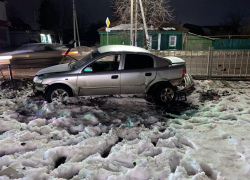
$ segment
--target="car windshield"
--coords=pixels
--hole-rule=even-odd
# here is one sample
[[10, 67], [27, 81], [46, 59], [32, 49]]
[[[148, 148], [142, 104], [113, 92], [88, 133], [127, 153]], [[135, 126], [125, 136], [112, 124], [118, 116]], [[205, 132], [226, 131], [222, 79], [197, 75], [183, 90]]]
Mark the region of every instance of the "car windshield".
[[101, 53], [97, 50], [93, 52], [88, 53], [86, 56], [85, 56], [79, 61], [78, 61], [71, 65], [71, 69], [73, 66], [73, 69], [76, 69], [80, 67], [86, 62], [94, 58], [100, 54]]

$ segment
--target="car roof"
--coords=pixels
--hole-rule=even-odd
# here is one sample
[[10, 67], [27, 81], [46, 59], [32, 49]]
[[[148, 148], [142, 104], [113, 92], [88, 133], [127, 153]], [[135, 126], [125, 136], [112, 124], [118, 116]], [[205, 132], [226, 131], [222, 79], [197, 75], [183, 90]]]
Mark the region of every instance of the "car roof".
[[28, 43], [26, 44], [21, 45], [24, 46], [36, 46], [40, 45], [53, 46], [66, 46], [64, 44], [50, 43]]
[[100, 53], [115, 52], [138, 52], [152, 54], [151, 52], [145, 49], [138, 47], [133, 46], [121, 45], [106, 45], [108, 46], [103, 46], [98, 48], [98, 50]]

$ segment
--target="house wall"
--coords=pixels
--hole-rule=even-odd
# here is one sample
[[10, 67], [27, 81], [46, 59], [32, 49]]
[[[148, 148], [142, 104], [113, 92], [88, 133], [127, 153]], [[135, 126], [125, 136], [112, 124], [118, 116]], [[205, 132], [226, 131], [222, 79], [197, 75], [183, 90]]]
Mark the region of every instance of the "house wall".
[[[108, 35], [109, 41], [109, 45], [130, 45], [130, 42], [129, 33], [126, 37], [126, 34], [113, 33], [109, 33]], [[104, 33], [100, 34], [100, 45], [103, 46], [107, 45], [107, 33]]]
[[40, 33], [39, 33], [35, 31], [30, 31], [29, 34], [24, 31], [10, 31], [10, 35], [11, 43], [12, 46], [18, 46], [24, 43], [26, 43], [30, 40], [35, 40], [40, 42]]
[[[149, 32], [149, 36], [153, 37], [152, 38], [152, 44], [151, 48], [154, 49], [158, 49], [158, 34], [161, 33], [161, 50], [165, 50], [170, 49], [169, 44], [169, 39], [170, 35], [174, 35], [177, 36], [177, 40], [176, 47], [172, 49], [181, 50], [182, 50], [182, 36], [183, 38], [182, 32], [177, 32], [171, 31], [167, 32], [163, 31], [162, 32], [152, 31], [154, 32]], [[109, 38], [109, 45], [130, 45], [130, 35], [128, 31], [127, 33], [121, 32], [112, 32], [108, 34]], [[107, 45], [107, 33], [103, 31], [101, 31], [99, 32], [100, 36], [100, 45], [103, 46]], [[143, 38], [143, 34], [142, 31], [140, 31], [138, 32], [138, 36], [137, 43], [138, 47], [142, 47]]]
[[[176, 34], [172, 33], [174, 34], [170, 33], [172, 34], [162, 34], [161, 37], [161, 50], [173, 49], [174, 50], [182, 50], [182, 36], [184, 35], [180, 34]], [[170, 36], [174, 36], [172, 35], [177, 36], [176, 48], [175, 46], [175, 48], [171, 48], [169, 45], [169, 40]]]
[[213, 43], [214, 50], [215, 49], [250, 49], [250, 39], [216, 39]]
[[5, 6], [5, 2], [0, 1], [0, 20], [7, 21], [6, 10]]
[[5, 2], [1, 1], [0, 2], [0, 47], [10, 46], [10, 40], [8, 27], [7, 23], [8, 25], [6, 13]]
[[185, 36], [183, 49], [186, 50], [208, 50], [210, 46], [211, 48], [213, 45], [213, 41], [212, 39], [208, 39], [197, 36], [192, 35], [188, 34], [189, 35]]

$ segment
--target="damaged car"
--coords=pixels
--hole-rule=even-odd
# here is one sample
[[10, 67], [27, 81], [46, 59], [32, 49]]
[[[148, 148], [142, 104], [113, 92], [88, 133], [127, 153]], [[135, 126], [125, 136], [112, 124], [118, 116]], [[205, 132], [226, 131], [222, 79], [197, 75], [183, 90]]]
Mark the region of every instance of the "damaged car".
[[188, 86], [192, 84], [192, 77], [186, 73], [186, 68], [185, 61], [177, 57], [159, 57], [153, 54], [149, 51], [142, 48], [132, 46], [120, 45], [108, 45], [96, 49], [88, 54], [78, 61], [65, 64], [61, 64], [43, 69], [37, 72], [34, 78], [36, 92], [41, 92], [45, 95], [46, 101], [51, 102], [62, 98], [76, 96], [114, 95], [121, 94], [144, 94], [155, 102], [161, 104], [165, 104], [174, 101], [179, 87], [184, 82], [188, 81], [185, 86]]

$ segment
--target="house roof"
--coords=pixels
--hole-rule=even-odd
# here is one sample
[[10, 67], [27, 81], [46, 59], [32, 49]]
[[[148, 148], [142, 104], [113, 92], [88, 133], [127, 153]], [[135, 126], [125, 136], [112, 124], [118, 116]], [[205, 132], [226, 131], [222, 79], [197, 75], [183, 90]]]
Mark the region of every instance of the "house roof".
[[[172, 31], [170, 30], [177, 31], [189, 31], [188, 29], [181, 26], [177, 24], [173, 23], [169, 21], [165, 21], [161, 26], [157, 28], [153, 27], [152, 26], [148, 27], [148, 31], [153, 31], [151, 30], [158, 31], [156, 30], [165, 31]], [[109, 30], [130, 30], [130, 24], [122, 24], [120, 20], [118, 20], [110, 24], [109, 28], [111, 29]], [[105, 31], [107, 26], [105, 26], [101, 28], [96, 31]], [[143, 27], [138, 27], [139, 30], [143, 30]]]
[[204, 36], [199, 35], [192, 33], [188, 32], [188, 34], [202, 38], [211, 40], [215, 40], [217, 38], [212, 38]]

